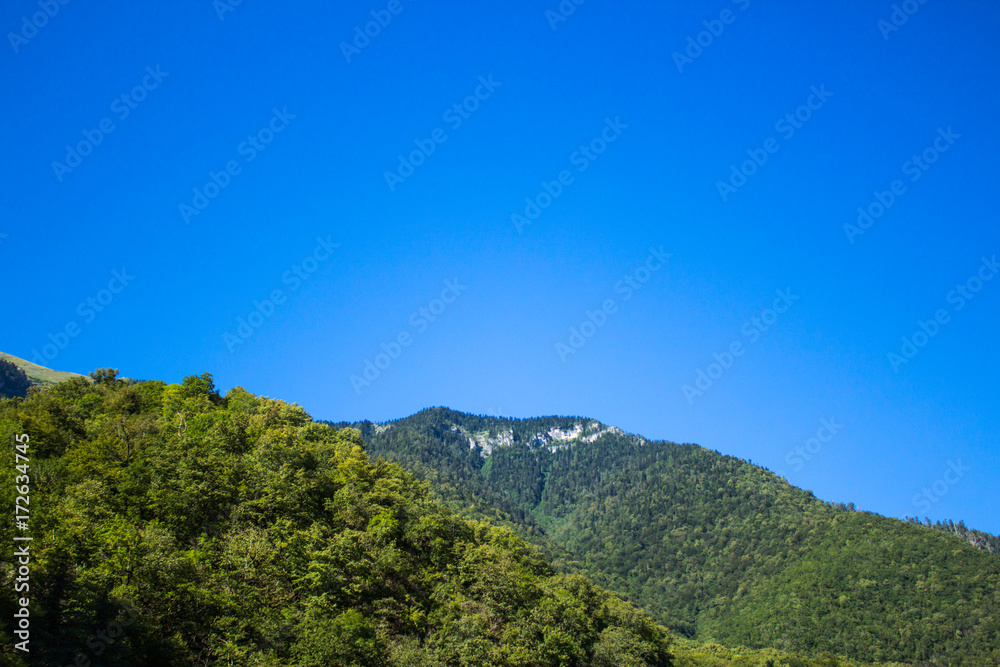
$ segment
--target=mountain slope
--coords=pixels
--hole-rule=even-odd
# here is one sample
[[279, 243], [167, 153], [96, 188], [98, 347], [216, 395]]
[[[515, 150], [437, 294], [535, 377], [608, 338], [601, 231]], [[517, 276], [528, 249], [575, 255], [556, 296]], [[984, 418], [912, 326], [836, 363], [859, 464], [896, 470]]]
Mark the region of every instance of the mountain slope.
[[77, 377], [87, 377], [80, 374], [55, 370], [45, 367], [6, 353], [0, 352], [0, 359], [6, 360], [14, 364], [20, 368], [25, 372], [29, 379], [35, 386], [44, 387], [52, 386], [60, 382]]
[[[181, 386], [156, 382], [126, 383], [108, 371], [95, 373], [96, 383], [77, 377], [24, 399], [0, 400], [0, 439], [24, 444], [0, 450], [0, 492], [7, 507], [14, 507], [14, 493], [31, 496], [26, 528], [0, 523], [0, 541], [27, 547], [30, 588], [20, 588], [30, 612], [30, 654], [16, 650], [10, 621], [22, 607], [14, 587], [18, 564], [6, 557], [0, 564], [0, 613], [6, 618], [0, 650], [1, 665], [230, 665], [266, 667], [503, 665], [672, 667], [666, 632], [638, 610], [580, 577], [558, 575], [535, 549], [508, 530], [460, 518], [430, 498], [426, 486], [391, 462], [370, 462], [357, 431], [317, 424], [298, 406], [255, 396], [237, 388], [220, 397], [209, 375], [187, 377]], [[28, 528], [31, 543], [12, 541]]]
[[526, 538], [539, 531], [565, 553], [561, 566], [584, 573], [650, 612], [657, 620], [684, 635], [734, 646], [775, 647], [810, 654], [826, 651], [865, 660], [892, 660], [961, 665], [1000, 665], [1000, 558], [943, 532], [823, 502], [760, 467], [697, 446], [648, 441], [583, 418], [504, 419], [472, 416], [436, 407], [388, 424], [357, 423], [373, 455], [384, 456], [452, 491], [452, 496], [478, 499], [477, 513], [499, 509], [524, 526]]
[[938, 521], [933, 524], [927, 519], [925, 524], [920, 524], [918, 519], [912, 517], [907, 520], [917, 525], [923, 525], [929, 529], [939, 530], [955, 536], [978, 548], [985, 550], [993, 554], [1000, 554], [1000, 537], [981, 531], [966, 527], [963, 521], [959, 521], [957, 524], [950, 520], [942, 522]]

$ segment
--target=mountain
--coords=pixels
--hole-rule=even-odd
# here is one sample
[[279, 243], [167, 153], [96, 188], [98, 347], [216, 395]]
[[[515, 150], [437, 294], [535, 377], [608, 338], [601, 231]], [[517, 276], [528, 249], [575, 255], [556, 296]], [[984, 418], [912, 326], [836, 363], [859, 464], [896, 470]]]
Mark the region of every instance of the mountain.
[[[16, 546], [27, 575], [7, 559], [0, 566], [0, 616], [29, 619], [0, 629], [0, 666], [91, 665], [290, 667], [350, 666], [653, 667], [863, 667], [873, 662], [848, 660], [828, 652], [808, 658], [774, 648], [729, 647], [674, 637], [645, 613], [578, 574], [559, 573], [538, 549], [503, 527], [462, 517], [435, 500], [432, 488], [396, 464], [368, 456], [360, 431], [316, 422], [297, 405], [255, 396], [237, 387], [221, 397], [210, 375], [189, 376], [180, 384], [121, 380], [113, 369], [99, 369], [87, 379], [78, 376], [24, 398], [0, 399], [0, 437], [13, 444], [0, 452], [0, 488], [12, 507], [20, 496], [17, 522], [0, 523], [0, 539]], [[582, 442], [598, 433], [565, 422], [540, 440], [551, 449]], [[491, 509], [482, 498], [467, 496], [502, 521], [525, 528], [527, 520]], [[476, 446], [496, 445], [492, 457], [511, 445], [499, 441]], [[393, 431], [370, 423], [368, 431]]]
[[653, 618], [682, 636], [729, 646], [772, 647], [812, 656], [825, 651], [859, 660], [958, 665], [1000, 665], [1000, 557], [969, 544], [969, 537], [823, 502], [759, 466], [694, 445], [649, 440], [582, 417], [553, 417], [523, 420], [469, 415], [437, 407], [403, 419], [382, 424], [356, 423], [372, 455], [394, 461], [433, 485], [442, 500], [457, 511], [474, 516], [498, 515], [520, 534], [543, 548], [563, 571], [583, 573], [649, 612]]
[[40, 387], [49, 387], [63, 381], [77, 377], [87, 377], [80, 374], [54, 370], [36, 364], [12, 355], [0, 352], [0, 360], [8, 361], [24, 371], [32, 385]]
[[19, 554], [0, 565], [0, 614], [7, 620], [1, 632], [0, 665], [140, 665], [144, 667], [206, 665], [274, 667], [500, 665], [673, 666], [669, 635], [644, 613], [581, 577], [558, 574], [536, 549], [506, 529], [461, 518], [431, 498], [427, 486], [391, 462], [370, 461], [358, 432], [315, 423], [299, 406], [255, 396], [237, 388], [220, 397], [210, 375], [190, 376], [180, 385], [122, 381], [110, 369], [94, 372], [94, 381], [76, 377], [22, 399], [0, 399], [0, 438], [12, 445], [0, 451], [0, 492], [20, 517], [0, 523], [0, 539]]
[[[436, 408], [391, 423], [317, 423], [297, 405], [255, 396], [238, 388], [220, 396], [209, 374], [186, 377], [181, 385], [122, 380], [109, 368], [15, 399], [0, 399], [0, 439], [28, 433], [31, 443], [0, 452], [0, 485], [12, 508], [27, 475], [31, 503], [26, 527], [0, 523], [0, 541], [30, 533], [31, 661], [13, 648], [18, 639], [4, 626], [0, 665], [59, 664], [174, 665], [610, 665], [698, 667], [856, 667], [860, 665], [998, 665], [999, 557], [967, 542], [993, 543], [963, 526], [925, 526], [824, 503], [759, 467], [697, 446], [648, 440], [580, 416], [522, 420], [482, 417]], [[19, 610], [13, 563], [0, 565], [0, 613], [12, 619]]]

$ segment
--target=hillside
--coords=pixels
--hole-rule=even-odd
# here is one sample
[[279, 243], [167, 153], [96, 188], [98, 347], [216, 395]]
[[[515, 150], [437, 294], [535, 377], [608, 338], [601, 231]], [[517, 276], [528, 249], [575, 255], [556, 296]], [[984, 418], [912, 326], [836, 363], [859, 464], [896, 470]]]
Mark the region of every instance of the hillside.
[[[430, 487], [390, 461], [370, 460], [358, 430], [316, 423], [299, 406], [252, 395], [238, 388], [219, 396], [209, 374], [186, 377], [181, 385], [124, 381], [107, 368], [18, 399], [0, 400], [0, 438], [28, 434], [30, 442], [0, 452], [0, 492], [13, 507], [16, 476], [28, 474], [30, 501], [30, 589], [30, 658], [15, 649], [11, 625], [3, 626], [0, 666], [79, 665], [301, 667], [342, 666], [725, 667], [864, 667], [872, 661], [852, 661], [827, 653], [808, 659], [777, 649], [730, 648], [673, 637], [641, 611], [581, 576], [560, 574], [539, 551], [506, 528], [464, 519], [433, 499]], [[21, 605], [14, 595], [15, 564], [5, 559], [0, 566], [0, 613], [10, 620]], [[10, 523], [0, 525], [0, 538], [9, 543], [26, 532]]]
[[941, 531], [955, 536], [970, 544], [993, 554], [1000, 554], [1000, 536], [993, 535], [982, 531], [968, 528], [962, 520], [957, 523], [950, 520], [946, 521], [938, 521], [932, 524], [927, 518], [922, 525], [918, 519], [912, 517], [907, 520], [915, 524], [924, 526], [930, 529]]
[[8, 354], [0, 352], [0, 360], [5, 360], [14, 364], [23, 370], [33, 385], [41, 387], [49, 387], [63, 381], [71, 379], [75, 377], [87, 377], [81, 374], [54, 370]]
[[[4, 626], [0, 665], [229, 665], [299, 667], [338, 665], [672, 665], [668, 634], [639, 611], [580, 577], [558, 575], [535, 549], [506, 529], [464, 520], [429, 498], [427, 487], [392, 463], [369, 461], [358, 433], [315, 423], [300, 407], [234, 390], [220, 397], [208, 375], [187, 377], [181, 386], [149, 381], [130, 385], [104, 370], [90, 380], [72, 379], [25, 399], [0, 400], [0, 437], [8, 442], [25, 432], [31, 442], [0, 453], [4, 505], [14, 507], [15, 480], [30, 497], [30, 587], [20, 594], [30, 598], [30, 654], [15, 651], [9, 620]], [[15, 562], [2, 560], [0, 610], [7, 620], [21, 608], [14, 595]], [[12, 545], [16, 526], [10, 520], [0, 525], [0, 540]]]
[[947, 532], [826, 503], [760, 467], [693, 445], [648, 441], [588, 419], [574, 417], [521, 420], [473, 416], [436, 407], [388, 424], [356, 423], [372, 454], [388, 458], [444, 490], [441, 497], [453, 508], [478, 514], [500, 511], [527, 538], [556, 544], [559, 567], [584, 574], [650, 612], [654, 618], [680, 635], [730, 646], [775, 647], [813, 656], [825, 651], [864, 660], [895, 660], [923, 664], [1000, 665], [1000, 558]]

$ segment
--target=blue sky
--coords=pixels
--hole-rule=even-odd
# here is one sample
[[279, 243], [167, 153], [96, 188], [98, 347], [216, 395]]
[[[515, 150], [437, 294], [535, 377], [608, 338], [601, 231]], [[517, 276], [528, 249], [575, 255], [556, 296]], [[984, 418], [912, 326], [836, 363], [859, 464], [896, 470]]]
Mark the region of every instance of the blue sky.
[[1000, 280], [991, 280], [999, 247], [995, 200], [1000, 6], [970, 2], [772, 3], [720, 0], [669, 6], [658, 3], [563, 2], [544, 0], [443, 7], [422, 1], [318, 3], [57, 3], [14, 0], [0, 9], [3, 32], [0, 256], [10, 276], [0, 350], [79, 373], [112, 365], [128, 376], [173, 381], [208, 370], [219, 383], [298, 402], [319, 419], [387, 421], [433, 405], [514, 416], [583, 414], [646, 436], [700, 444], [765, 465], [824, 498], [887, 514], [951, 518], [999, 534], [997, 340]]

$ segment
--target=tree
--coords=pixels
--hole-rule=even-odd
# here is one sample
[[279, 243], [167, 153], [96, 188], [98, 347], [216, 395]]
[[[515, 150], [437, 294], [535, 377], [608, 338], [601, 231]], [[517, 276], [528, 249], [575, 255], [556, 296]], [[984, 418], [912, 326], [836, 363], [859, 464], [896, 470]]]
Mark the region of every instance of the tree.
[[100, 368], [90, 373], [90, 376], [96, 385], [112, 386], [119, 382], [117, 379], [119, 370], [111, 368]]
[[222, 399], [214, 384], [214, 379], [211, 373], [206, 372], [199, 375], [192, 375], [184, 378], [181, 385], [186, 396], [190, 397], [203, 396], [207, 397], [210, 401], [216, 404], [220, 403]]

